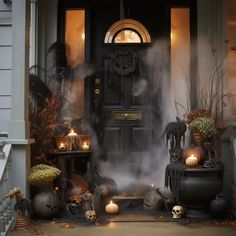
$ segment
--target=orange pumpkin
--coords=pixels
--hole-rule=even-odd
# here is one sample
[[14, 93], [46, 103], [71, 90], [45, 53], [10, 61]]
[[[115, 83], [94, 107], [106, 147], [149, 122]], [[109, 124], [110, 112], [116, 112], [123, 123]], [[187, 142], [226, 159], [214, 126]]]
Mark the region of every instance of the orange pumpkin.
[[203, 162], [204, 160], [204, 151], [202, 147], [196, 146], [192, 146], [187, 148], [183, 151], [183, 162], [185, 163], [187, 158], [191, 156], [192, 155], [196, 157], [197, 157], [198, 161], [199, 164]]

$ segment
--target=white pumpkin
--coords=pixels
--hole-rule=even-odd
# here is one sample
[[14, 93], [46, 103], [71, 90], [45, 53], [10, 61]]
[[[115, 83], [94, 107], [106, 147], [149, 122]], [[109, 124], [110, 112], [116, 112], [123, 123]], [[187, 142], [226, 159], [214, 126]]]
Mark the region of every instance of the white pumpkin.
[[114, 204], [111, 200], [110, 203], [106, 205], [105, 210], [106, 213], [111, 214], [117, 214], [119, 211], [119, 207], [115, 202]]

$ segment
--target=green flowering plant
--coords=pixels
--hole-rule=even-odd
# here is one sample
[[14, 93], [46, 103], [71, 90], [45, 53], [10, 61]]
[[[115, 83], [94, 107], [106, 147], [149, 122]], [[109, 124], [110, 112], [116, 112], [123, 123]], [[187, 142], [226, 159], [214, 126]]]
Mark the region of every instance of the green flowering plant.
[[43, 183], [52, 181], [58, 177], [61, 173], [61, 172], [58, 168], [51, 166], [43, 164], [39, 164], [32, 167], [29, 172], [28, 179], [29, 183], [32, 185], [40, 185]]
[[209, 138], [213, 137], [216, 133], [216, 127], [215, 123], [213, 119], [209, 117], [198, 117], [189, 124], [188, 127], [191, 133], [195, 133], [197, 132], [201, 133], [203, 137], [208, 138]]

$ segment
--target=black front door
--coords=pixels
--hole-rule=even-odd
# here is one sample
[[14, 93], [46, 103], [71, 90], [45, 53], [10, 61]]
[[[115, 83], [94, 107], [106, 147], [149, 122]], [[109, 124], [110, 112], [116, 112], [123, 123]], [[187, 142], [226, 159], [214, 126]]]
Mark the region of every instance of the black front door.
[[[152, 130], [153, 110], [153, 94], [152, 87], [154, 78], [146, 60], [146, 50], [151, 47], [154, 41], [163, 37], [169, 34], [168, 16], [169, 12], [165, 1], [151, 1], [127, 1], [125, 13], [131, 18], [139, 22], [147, 28], [151, 38], [151, 43], [126, 43], [122, 44], [116, 43], [105, 43], [104, 38], [110, 26], [119, 20], [119, 1], [113, 1], [113, 4], [107, 2], [103, 4], [100, 3], [91, 9], [91, 35], [92, 49], [91, 53], [98, 71], [103, 71], [94, 77], [94, 92], [95, 112], [99, 113], [100, 119], [99, 123], [100, 127], [99, 136], [106, 157], [111, 163], [120, 162], [125, 162], [136, 170], [143, 158], [151, 149], [153, 134]], [[95, 100], [100, 99], [99, 105]], [[154, 128], [158, 128], [156, 124]]]
[[147, 114], [151, 112], [151, 98], [148, 94], [148, 89], [150, 93], [151, 78], [147, 75], [143, 75], [145, 70], [141, 56], [144, 52], [144, 45], [140, 45], [132, 46], [128, 45], [118, 46], [108, 46], [110, 52], [104, 58], [104, 67], [103, 88], [104, 94], [102, 114], [103, 140], [103, 146], [106, 152], [108, 159], [113, 162], [127, 161], [130, 164], [136, 165], [139, 161], [137, 160], [146, 152], [150, 149], [152, 134], [145, 123], [148, 119]]

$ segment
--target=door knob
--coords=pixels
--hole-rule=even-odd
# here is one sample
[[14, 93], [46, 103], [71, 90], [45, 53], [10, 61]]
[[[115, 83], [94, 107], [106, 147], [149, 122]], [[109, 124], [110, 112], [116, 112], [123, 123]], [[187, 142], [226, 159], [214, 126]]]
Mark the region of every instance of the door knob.
[[101, 91], [99, 90], [101, 89], [95, 89], [95, 91], [94, 91], [96, 95], [99, 95]]

